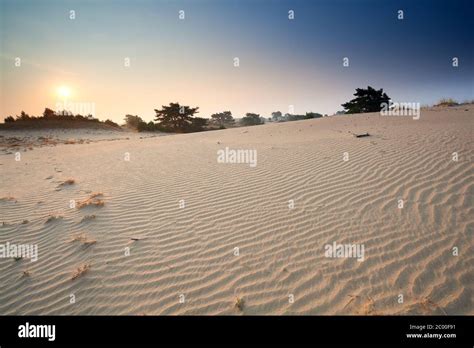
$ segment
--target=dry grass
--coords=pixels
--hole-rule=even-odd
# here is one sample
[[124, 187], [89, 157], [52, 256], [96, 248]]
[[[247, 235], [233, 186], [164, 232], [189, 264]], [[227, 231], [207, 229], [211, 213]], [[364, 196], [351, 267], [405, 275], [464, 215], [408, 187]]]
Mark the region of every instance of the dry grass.
[[71, 242], [78, 242], [76, 241], [84, 242], [82, 241], [87, 240], [87, 238], [85, 234], [80, 234], [82, 235], [77, 235], [72, 238]]
[[367, 300], [362, 307], [362, 313], [358, 313], [360, 314], [367, 315], [378, 315], [377, 310], [376, 311], [374, 300], [369, 296], [367, 296]]
[[354, 306], [358, 306], [358, 311], [357, 309], [354, 313], [358, 315], [378, 315], [378, 313], [375, 307], [375, 303], [371, 296], [366, 295], [367, 300], [364, 303], [360, 304], [361, 299], [363, 298], [361, 296], [349, 294], [350, 295], [346, 295], [351, 298], [350, 299], [343, 308], [345, 309], [354, 302]]
[[237, 297], [234, 305], [239, 311], [243, 311], [245, 304], [245, 302], [243, 298], [239, 297]]
[[79, 209], [90, 206], [94, 206], [99, 207], [104, 206], [105, 202], [103, 200], [97, 199], [87, 199], [87, 200], [80, 202], [79, 202], [77, 206], [78, 208]]
[[94, 193], [89, 196], [89, 198], [77, 204], [77, 208], [80, 209], [89, 206], [94, 206], [99, 207], [104, 206], [105, 202], [103, 199], [99, 199], [98, 197], [102, 197], [104, 195], [101, 193]]
[[90, 239], [84, 234], [80, 234], [82, 235], [77, 235], [72, 238], [72, 242], [81, 242], [83, 245], [88, 246], [95, 244], [98, 241], [91, 239]]
[[24, 270], [22, 274], [23, 276], [24, 277], [29, 277], [31, 273], [30, 272], [29, 270], [25, 270], [25, 272]]
[[48, 223], [62, 219], [64, 217], [57, 215], [59, 216], [53, 215], [52, 215], [48, 217], [45, 223]]
[[439, 309], [444, 315], [448, 315], [446, 311], [437, 303], [432, 300], [428, 297], [423, 297], [425, 298], [419, 299], [413, 304], [408, 308], [409, 312], [420, 313], [424, 315], [437, 315], [436, 310]]
[[91, 267], [91, 265], [89, 264], [84, 264], [77, 268], [74, 272], [71, 279], [74, 280], [85, 274]]
[[81, 222], [85, 222], [87, 221], [94, 220], [96, 217], [96, 215], [92, 214], [93, 215], [88, 215], [84, 216], [81, 220]]
[[69, 186], [75, 184], [75, 180], [73, 179], [67, 179], [67, 180], [59, 184], [58, 187], [63, 186]]
[[0, 198], [0, 202], [16, 201], [16, 199], [12, 196], [7, 196]]
[[439, 100], [437, 104], [433, 105], [437, 107], [450, 106], [456, 106], [460, 104], [452, 98], [443, 98]]

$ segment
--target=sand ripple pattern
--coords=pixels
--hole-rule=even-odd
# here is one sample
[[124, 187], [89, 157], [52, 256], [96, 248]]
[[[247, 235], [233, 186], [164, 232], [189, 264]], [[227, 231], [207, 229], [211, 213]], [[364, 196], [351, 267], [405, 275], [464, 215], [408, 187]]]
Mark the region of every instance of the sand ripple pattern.
[[[13, 155], [0, 156], [2, 182], [0, 196], [15, 198], [0, 200], [0, 243], [36, 243], [39, 249], [39, 261], [0, 259], [0, 314], [145, 314], [149, 315], [234, 314], [474, 314], [473, 294], [474, 274], [474, 169], [473, 106], [468, 109], [454, 108], [441, 112], [425, 111], [419, 121], [408, 118], [387, 118], [372, 114], [303, 121], [184, 135], [40, 148], [22, 153], [22, 161], [15, 163]], [[258, 154], [258, 166], [217, 163], [216, 151], [227, 146], [234, 149], [256, 149]], [[364, 244], [366, 260], [359, 262], [354, 258], [335, 259], [324, 257], [324, 246], [333, 242]], [[103, 193], [104, 206], [89, 206], [82, 209], [70, 208], [70, 200], [83, 201], [96, 192]], [[74, 270], [82, 264], [91, 264], [90, 271], [71, 281]], [[97, 243], [88, 245], [71, 239], [82, 234]], [[246, 300], [243, 312], [235, 308], [236, 297]], [[355, 138], [349, 132], [366, 132], [373, 135], [367, 138]], [[57, 186], [69, 177], [76, 182], [69, 186]], [[460, 154], [457, 162], [452, 160], [452, 152]], [[61, 218], [46, 223], [51, 214]], [[343, 152], [349, 152], [349, 161], [343, 161]], [[397, 208], [399, 198], [405, 203], [403, 209]], [[288, 208], [289, 200], [294, 200], [294, 209]], [[130, 154], [130, 161], [124, 161], [125, 152]], [[458, 256], [453, 255], [453, 247], [459, 248]]]

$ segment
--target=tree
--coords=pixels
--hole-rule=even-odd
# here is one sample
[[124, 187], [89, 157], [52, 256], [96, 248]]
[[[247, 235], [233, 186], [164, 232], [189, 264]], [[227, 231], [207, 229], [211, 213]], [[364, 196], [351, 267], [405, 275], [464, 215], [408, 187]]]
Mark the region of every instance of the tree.
[[9, 116], [4, 119], [4, 123], [10, 123], [15, 122], [15, 118], [14, 120], [13, 116]]
[[225, 126], [231, 126], [235, 124], [235, 121], [230, 111], [223, 111], [225, 112], [216, 113], [212, 115], [211, 116], [211, 122], [212, 124], [220, 127], [221, 128], [225, 128]]
[[196, 132], [203, 131], [206, 126], [207, 126], [208, 120], [209, 119], [199, 117], [195, 117], [191, 119], [191, 123], [186, 126], [184, 130], [187, 132]]
[[306, 115], [303, 117], [306, 119], [319, 118], [323, 117], [322, 114], [313, 112], [306, 112]]
[[21, 112], [20, 116], [17, 116], [17, 119], [20, 120], [25, 121], [30, 119], [30, 117], [26, 112], [22, 111]]
[[379, 112], [382, 108], [382, 103], [389, 103], [390, 99], [387, 94], [383, 92], [383, 89], [377, 90], [369, 86], [367, 89], [360, 88], [356, 88], [355, 98], [348, 102], [342, 105], [347, 113], [351, 114], [354, 113]]
[[127, 114], [124, 119], [125, 123], [126, 126], [133, 129], [137, 129], [144, 123], [145, 123], [142, 119], [142, 118], [136, 115], [135, 116], [133, 115]]
[[247, 113], [246, 116], [241, 119], [241, 123], [243, 126], [247, 126], [256, 125], [262, 124], [261, 118], [259, 114], [249, 113]]
[[108, 119], [103, 123], [105, 124], [113, 127], [120, 128], [120, 126], [116, 123], [109, 119]]
[[55, 115], [55, 114], [54, 110], [47, 108], [46, 107], [43, 113], [43, 117], [46, 118], [54, 117]]
[[192, 118], [196, 112], [197, 114], [199, 107], [192, 108], [188, 106], [182, 106], [178, 103], [170, 103], [170, 106], [162, 106], [162, 109], [160, 110], [155, 109], [156, 115], [155, 121], [159, 122], [159, 125], [164, 128], [177, 132], [184, 132], [189, 126], [192, 122]]
[[279, 111], [275, 111], [277, 112], [272, 112], [272, 118], [275, 122], [279, 122], [278, 121], [282, 120], [282, 113]]

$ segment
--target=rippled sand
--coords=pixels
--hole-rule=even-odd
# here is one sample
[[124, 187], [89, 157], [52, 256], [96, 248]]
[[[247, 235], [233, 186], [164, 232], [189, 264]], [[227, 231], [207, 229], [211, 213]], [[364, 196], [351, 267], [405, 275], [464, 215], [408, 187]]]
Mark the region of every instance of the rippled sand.
[[[113, 141], [96, 141], [36, 147], [21, 153], [21, 161], [15, 161], [15, 148], [0, 152], [0, 242], [38, 244], [38, 260], [0, 258], [0, 314], [415, 314], [474, 314], [473, 294], [474, 274], [474, 136], [474, 105], [423, 110], [419, 121], [406, 117], [382, 117], [377, 114], [343, 116], [200, 133], [147, 138], [122, 135]], [[257, 166], [217, 163], [217, 151], [224, 148], [257, 150]], [[333, 242], [365, 245], [365, 260], [325, 257], [325, 245]], [[370, 132], [371, 137], [357, 138], [350, 134]], [[458, 152], [458, 162], [452, 160], [453, 152]], [[289, 200], [294, 200], [294, 209], [289, 208]], [[453, 247], [458, 248], [458, 256], [453, 255]], [[343, 161], [345, 151], [350, 159]], [[401, 198], [403, 209], [397, 208]]]

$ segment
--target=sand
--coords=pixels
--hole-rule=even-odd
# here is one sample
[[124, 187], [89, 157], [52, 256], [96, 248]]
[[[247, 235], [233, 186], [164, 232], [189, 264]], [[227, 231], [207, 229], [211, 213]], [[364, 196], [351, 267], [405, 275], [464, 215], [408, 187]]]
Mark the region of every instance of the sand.
[[[21, 161], [15, 161], [16, 150], [3, 141], [0, 153], [0, 243], [38, 244], [38, 260], [0, 258], [0, 314], [107, 314], [160, 315], [355, 314], [362, 315], [385, 314], [474, 314], [473, 294], [474, 276], [474, 171], [473, 104], [458, 107], [423, 110], [419, 121], [408, 117], [383, 117], [377, 114], [350, 115], [190, 134], [152, 137], [122, 134], [105, 138], [115, 141], [90, 141], [44, 145], [32, 142], [29, 149], [21, 146]], [[243, 163], [218, 163], [216, 152], [225, 148], [257, 150], [256, 167]], [[335, 243], [364, 245], [364, 260], [325, 257], [325, 246]], [[370, 137], [356, 138], [352, 133], [366, 133]], [[82, 139], [91, 135], [75, 134], [73, 138]], [[12, 134], [2, 130], [3, 140]], [[458, 152], [458, 161], [453, 160], [453, 152]]]

